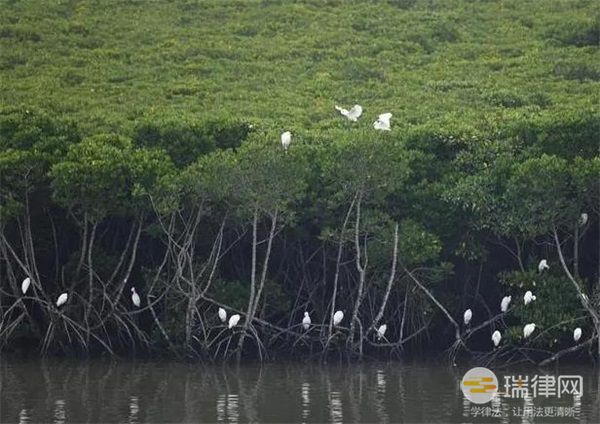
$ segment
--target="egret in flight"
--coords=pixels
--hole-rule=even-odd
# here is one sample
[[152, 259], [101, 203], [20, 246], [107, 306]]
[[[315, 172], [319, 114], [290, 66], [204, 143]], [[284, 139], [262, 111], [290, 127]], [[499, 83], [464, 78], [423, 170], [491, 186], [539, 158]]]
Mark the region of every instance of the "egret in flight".
[[286, 131], [281, 134], [281, 143], [285, 151], [286, 149], [286, 152], [291, 143], [291, 135], [290, 131]]
[[336, 326], [340, 324], [344, 317], [344, 313], [340, 310], [336, 311], [333, 317], [333, 322], [334, 326]]
[[467, 309], [464, 313], [463, 319], [464, 317], [464, 324], [468, 326], [472, 318], [472, 313], [471, 309]]
[[230, 329], [237, 325], [240, 319], [240, 315], [239, 314], [235, 314], [231, 316], [228, 323], [228, 328]]
[[524, 296], [524, 304], [527, 305], [533, 301], [536, 300], [536, 296], [532, 294], [532, 292], [531, 291], [527, 291]]
[[311, 319], [308, 312], [304, 311], [304, 316], [302, 320], [302, 326], [304, 330], [308, 330], [311, 324]]
[[544, 271], [545, 269], [549, 269], [550, 268], [548, 264], [546, 259], [542, 259], [539, 263], [538, 266], [538, 270], [540, 273]]
[[523, 330], [524, 338], [528, 338], [534, 331], [536, 326], [535, 323], [531, 323], [525, 325]]
[[68, 299], [68, 293], [64, 293], [60, 294], [56, 302], [56, 306], [59, 307], [66, 303]]
[[358, 118], [362, 115], [363, 110], [361, 106], [357, 104], [356, 104], [349, 110], [340, 107], [336, 105], [335, 108], [338, 111], [349, 120], [355, 122], [356, 122]]
[[31, 279], [28, 277], [24, 279], [22, 283], [21, 288], [23, 294], [26, 294], [27, 290], [28, 290], [31, 283]]
[[380, 340], [384, 337], [385, 333], [387, 330], [387, 326], [386, 324], [382, 324], [377, 330], [377, 336], [378, 340]]
[[225, 310], [224, 309], [220, 307], [218, 310], [218, 316], [221, 321], [221, 322], [225, 323], [227, 318], [227, 314]]
[[492, 340], [494, 344], [495, 348], [496, 347], [498, 346], [500, 342], [502, 337], [500, 332], [497, 329], [492, 335]]
[[508, 309], [509, 305], [511, 301], [511, 296], [504, 296], [501, 302], [501, 310], [502, 312], [506, 312]]
[[390, 131], [391, 129], [390, 118], [391, 120], [392, 114], [390, 113], [384, 113], [379, 115], [378, 119], [373, 123], [373, 127], [378, 130], [386, 131]]
[[573, 338], [575, 342], [579, 341], [580, 337], [581, 339], [582, 331], [579, 327], [575, 329], [573, 333]]
[[134, 305], [134, 306], [139, 308], [141, 304], [140, 296], [138, 294], [135, 289], [135, 287], [131, 287], [132, 296], [131, 297], [132, 302]]

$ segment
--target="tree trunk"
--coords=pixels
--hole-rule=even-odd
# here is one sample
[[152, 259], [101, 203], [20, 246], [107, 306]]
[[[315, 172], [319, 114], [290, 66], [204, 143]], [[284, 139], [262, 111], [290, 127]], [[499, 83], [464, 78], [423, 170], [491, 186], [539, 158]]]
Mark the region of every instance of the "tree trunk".
[[237, 358], [238, 362], [241, 360], [242, 352], [244, 341], [250, 322], [249, 318], [253, 310], [255, 293], [256, 279], [257, 246], [257, 236], [258, 214], [258, 210], [256, 207], [253, 214], [252, 229], [252, 250], [251, 279], [250, 296], [246, 314], [246, 318], [238, 344]]
[[336, 269], [334, 277], [333, 291], [332, 298], [331, 308], [329, 322], [329, 337], [331, 337], [333, 330], [333, 315], [335, 314], [337, 293], [340, 270], [343, 248], [345, 231], [352, 211], [357, 198], [358, 194], [356, 194], [353, 199], [347, 211], [340, 233], [337, 256], [336, 265]]
[[393, 284], [395, 277], [397, 265], [398, 241], [398, 234], [399, 226], [396, 222], [394, 233], [394, 240], [393, 251], [392, 266], [391, 270], [390, 275], [382, 303], [378, 313], [373, 321], [372, 326], [374, 328], [376, 327], [383, 316], [389, 297]]
[[359, 196], [356, 206], [355, 231], [354, 241], [355, 247], [355, 265], [359, 275], [359, 284], [350, 324], [350, 342], [354, 342], [354, 332], [359, 309], [362, 302], [364, 287], [366, 276], [366, 264], [367, 262], [366, 257], [363, 265], [362, 260], [360, 241], [360, 231], [361, 209], [361, 196]]

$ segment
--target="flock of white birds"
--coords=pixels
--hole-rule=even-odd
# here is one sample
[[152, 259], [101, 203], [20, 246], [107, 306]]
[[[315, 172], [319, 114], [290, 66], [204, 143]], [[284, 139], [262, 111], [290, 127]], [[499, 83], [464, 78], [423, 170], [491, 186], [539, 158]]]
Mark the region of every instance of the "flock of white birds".
[[[229, 329], [233, 328], [239, 323], [241, 316], [238, 314], [231, 315], [227, 322], [227, 313], [221, 306], [218, 310], [218, 316], [221, 322], [227, 323]], [[528, 338], [535, 331], [536, 323], [527, 323], [523, 329], [523, 334], [524, 338]], [[312, 322], [308, 312], [304, 312], [304, 316], [301, 323], [302, 328], [306, 331], [310, 329]], [[141, 305], [140, 295], [136, 292], [135, 287], [131, 287], [132, 294], [131, 299], [134, 306], [139, 308]], [[506, 313], [512, 299], [511, 296], [505, 296], [501, 301], [500, 308], [502, 313]], [[342, 321], [344, 317], [343, 311], [339, 310], [333, 314], [333, 325], [338, 326]], [[378, 340], [383, 339], [387, 330], [387, 324], [383, 324], [376, 329], [376, 336]], [[528, 289], [523, 298], [525, 306], [536, 300], [536, 296]], [[463, 321], [466, 326], [469, 326], [473, 317], [472, 309], [467, 309], [463, 315]], [[59, 295], [56, 302], [57, 308], [65, 304], [69, 298], [66, 292]], [[502, 338], [500, 331], [496, 330], [492, 335], [492, 342], [496, 348], [500, 343]], [[31, 284], [31, 279], [28, 277], [23, 280], [21, 287], [22, 293], [26, 294]], [[542, 259], [539, 263], [538, 267], [539, 273], [550, 268], [546, 259]], [[581, 338], [582, 330], [578, 327], [574, 329], [573, 336], [574, 341], [577, 342]], [[348, 111], [343, 110], [343, 114]]]
[[[536, 325], [535, 323], [527, 323], [523, 329], [523, 334], [524, 338], [528, 338], [535, 331]], [[502, 313], [507, 313], [511, 300], [511, 296], [505, 296], [501, 301], [500, 308]], [[536, 300], [536, 296], [529, 290], [523, 296], [524, 305], [527, 305]], [[471, 309], [467, 309], [463, 315], [463, 321], [466, 326], [469, 326], [473, 316]], [[492, 342], [496, 348], [500, 343], [502, 338], [500, 331], [496, 330], [492, 335]], [[546, 259], [541, 259], [538, 265], [538, 270], [540, 273], [550, 268]], [[573, 333], [573, 338], [576, 343], [581, 338], [582, 332], [581, 328], [577, 327]], [[587, 214], [581, 214], [582, 219], [585, 215], [585, 222], [579, 221], [584, 225], [587, 221]]]
[[[356, 122], [363, 112], [362, 106], [356, 104], [348, 110], [336, 105], [335, 108], [338, 112], [352, 122]], [[374, 129], [382, 131], [391, 131], [391, 125], [390, 120], [392, 117], [392, 113], [387, 112], [379, 115], [377, 119], [373, 124]], [[239, 323], [241, 316], [238, 314], [231, 315], [227, 322], [227, 312], [221, 306], [218, 310], [218, 316], [221, 322], [227, 323], [229, 329], [233, 328]], [[289, 148], [292, 140], [292, 135], [290, 131], [286, 131], [281, 134], [281, 143], [285, 151]], [[536, 323], [527, 323], [523, 329], [523, 334], [524, 338], [528, 338], [535, 331]], [[301, 325], [304, 330], [309, 330], [312, 323], [310, 316], [308, 312], [304, 312], [304, 316], [302, 320]], [[132, 294], [131, 299], [134, 306], [139, 308], [141, 305], [141, 300], [134, 287], [131, 287]], [[502, 300], [500, 306], [502, 313], [507, 313], [511, 300], [511, 296], [505, 296]], [[343, 311], [337, 310], [333, 316], [333, 325], [338, 326], [342, 321], [344, 317]], [[384, 336], [387, 330], [387, 325], [383, 324], [375, 329], [377, 339], [381, 340]], [[525, 306], [536, 300], [536, 297], [529, 289], [523, 297]], [[68, 299], [68, 293], [64, 292], [58, 296], [56, 303], [57, 308], [65, 304]], [[469, 326], [473, 316], [472, 310], [468, 309], [464, 312], [463, 321], [466, 326]], [[502, 338], [500, 331], [496, 330], [492, 335], [492, 342], [496, 348], [500, 343]], [[538, 265], [538, 271], [541, 273], [550, 268], [546, 259], [541, 259]], [[22, 293], [26, 294], [31, 284], [31, 279], [28, 277], [23, 280], [21, 287]], [[581, 338], [582, 332], [581, 328], [577, 327], [573, 333], [573, 338], [576, 343]], [[585, 225], [588, 220], [588, 213], [581, 213], [579, 220], [579, 225]]]
[[[335, 107], [336, 110], [350, 121], [357, 122], [359, 117], [363, 114], [363, 109], [361, 105], [356, 104], [348, 110], [337, 105]], [[387, 112], [379, 115], [376, 121], [373, 122], [374, 129], [382, 131], [391, 131], [391, 123], [392, 113]], [[290, 131], [286, 131], [281, 134], [281, 144], [284, 150], [288, 149], [292, 140], [292, 135]]]

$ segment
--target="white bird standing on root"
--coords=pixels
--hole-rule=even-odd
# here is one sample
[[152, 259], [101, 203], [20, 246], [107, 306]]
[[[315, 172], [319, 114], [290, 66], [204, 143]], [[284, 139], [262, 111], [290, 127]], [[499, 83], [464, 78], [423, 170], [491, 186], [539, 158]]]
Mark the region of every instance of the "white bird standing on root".
[[336, 311], [333, 317], [333, 325], [336, 326], [340, 324], [344, 317], [344, 313], [342, 311], [338, 310], [339, 311]]
[[64, 293], [60, 294], [56, 302], [56, 306], [59, 307], [66, 303], [68, 299], [68, 293]]
[[357, 104], [356, 104], [349, 110], [340, 107], [336, 105], [335, 108], [338, 111], [349, 120], [355, 122], [356, 122], [358, 118], [362, 115], [363, 110], [361, 106]]
[[290, 131], [286, 131], [281, 134], [281, 143], [285, 151], [286, 149], [286, 152], [291, 143], [291, 135]]
[[140, 297], [133, 286], [132, 285], [131, 290], [132, 294], [131, 299], [134, 306], [139, 308], [141, 304], [141, 301]]
[[582, 331], [579, 327], [575, 329], [573, 333], [573, 338], [575, 342], [579, 341], [580, 337], [581, 339]]
[[31, 283], [31, 279], [28, 277], [24, 279], [22, 283], [21, 288], [23, 294], [26, 294], [27, 290], [28, 290]]
[[387, 131], [391, 131], [391, 127], [390, 120], [393, 114], [389, 113], [384, 113], [379, 115], [377, 120], [373, 123], [373, 127], [377, 130]]
[[464, 313], [463, 319], [464, 317], [464, 324], [468, 326], [472, 318], [472, 313], [471, 309], [467, 309]]
[[492, 335], [492, 340], [494, 344], [495, 348], [496, 347], [498, 346], [500, 342], [502, 337], [500, 332], [497, 329]]
[[504, 296], [501, 302], [501, 310], [502, 312], [506, 312], [508, 309], [509, 305], [511, 301], [511, 296]]
[[531, 291], [527, 291], [524, 296], [524, 304], [527, 305], [533, 301], [536, 300], [536, 296], [532, 294], [532, 292]]
[[384, 337], [385, 333], [387, 330], [387, 326], [386, 324], [382, 324], [377, 330], [377, 336], [378, 340], [380, 340]]
[[546, 259], [542, 259], [539, 263], [538, 266], [538, 270], [540, 273], [544, 271], [545, 269], [549, 269], [550, 268], [548, 264]]
[[304, 315], [302, 322], [302, 326], [304, 330], [308, 330], [311, 324], [311, 319], [308, 312], [307, 313], [305, 310]]
[[531, 323], [525, 325], [523, 330], [524, 338], [528, 338], [534, 331], [536, 326], [535, 323]]
[[220, 307], [218, 310], [218, 316], [221, 321], [221, 322], [225, 323], [227, 318], [227, 314], [225, 310], [224, 309]]
[[239, 314], [235, 314], [231, 316], [228, 323], [228, 328], [230, 329], [237, 325], [240, 319], [240, 315]]
[[582, 226], [586, 225], [586, 224], [588, 221], [588, 215], [587, 213], [583, 213], [580, 215], [579, 224]]

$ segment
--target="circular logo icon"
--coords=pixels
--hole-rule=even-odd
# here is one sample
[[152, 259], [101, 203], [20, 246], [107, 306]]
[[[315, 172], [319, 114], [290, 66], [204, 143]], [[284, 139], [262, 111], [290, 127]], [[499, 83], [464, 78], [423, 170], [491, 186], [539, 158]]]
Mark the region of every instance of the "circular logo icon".
[[465, 373], [461, 382], [461, 388], [464, 395], [471, 403], [482, 404], [489, 402], [497, 392], [498, 388], [498, 380], [494, 373], [489, 369], [482, 367], [477, 367], [471, 369]]

